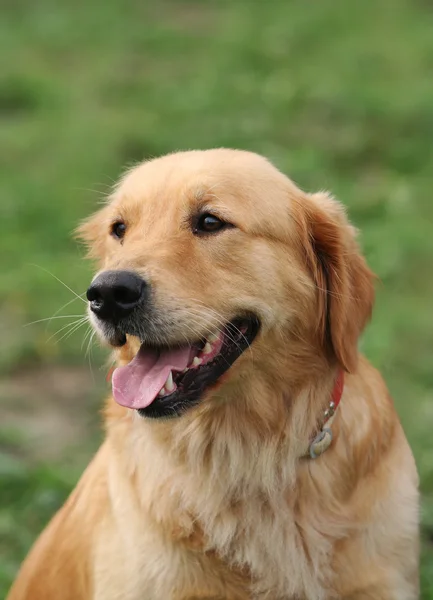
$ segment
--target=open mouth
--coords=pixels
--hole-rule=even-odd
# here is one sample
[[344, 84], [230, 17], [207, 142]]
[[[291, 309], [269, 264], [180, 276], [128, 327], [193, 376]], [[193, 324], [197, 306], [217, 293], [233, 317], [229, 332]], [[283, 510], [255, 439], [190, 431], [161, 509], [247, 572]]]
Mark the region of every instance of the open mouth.
[[222, 329], [195, 343], [174, 347], [150, 346], [143, 343], [134, 359], [126, 366], [117, 368], [114, 372], [112, 382], [114, 398], [119, 404], [138, 411], [141, 416], [155, 418], [179, 416], [189, 408], [198, 404], [205, 392], [213, 387], [218, 380], [250, 345], [259, 331], [260, 323], [256, 317], [237, 318]]

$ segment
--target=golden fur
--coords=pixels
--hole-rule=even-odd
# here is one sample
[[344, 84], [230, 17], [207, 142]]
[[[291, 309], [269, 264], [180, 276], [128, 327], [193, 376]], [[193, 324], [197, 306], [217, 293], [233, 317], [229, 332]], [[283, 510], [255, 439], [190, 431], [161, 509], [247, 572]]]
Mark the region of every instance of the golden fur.
[[[418, 486], [415, 464], [391, 400], [379, 373], [357, 352], [357, 340], [372, 312], [373, 277], [360, 253], [342, 206], [325, 193], [306, 194], [263, 158], [251, 153], [223, 149], [172, 154], [140, 165], [128, 172], [117, 186], [109, 203], [79, 228], [101, 269], [133, 269], [150, 280], [161, 316], [177, 312], [171, 339], [207, 334], [210, 325], [229, 320], [240, 310], [250, 310], [261, 318], [261, 331], [256, 339], [199, 405], [178, 418], [166, 421], [148, 420], [108, 399], [106, 409], [106, 439], [71, 496], [34, 545], [10, 593], [9, 600], [183, 600], [202, 599], [249, 600], [413, 600], [418, 598]], [[346, 370], [344, 393], [333, 426], [334, 442], [316, 461], [305, 457], [311, 438], [321, 426], [339, 368]], [[236, 229], [204, 239], [192, 236], [187, 218], [199, 205], [211, 208], [236, 225]], [[129, 226], [122, 246], [108, 234], [110, 222], [121, 217]], [[132, 337], [117, 353], [119, 364], [130, 361], [138, 349], [138, 341]]]

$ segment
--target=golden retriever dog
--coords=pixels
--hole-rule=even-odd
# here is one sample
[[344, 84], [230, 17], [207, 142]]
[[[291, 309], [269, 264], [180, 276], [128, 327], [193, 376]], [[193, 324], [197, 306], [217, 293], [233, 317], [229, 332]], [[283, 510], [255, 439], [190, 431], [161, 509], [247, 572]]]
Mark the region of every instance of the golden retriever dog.
[[374, 279], [364, 260], [342, 206], [326, 193], [306, 194], [265, 159], [249, 152], [220, 149], [176, 153], [141, 164], [126, 173], [114, 190], [109, 202], [78, 229], [99, 269], [87, 292], [90, 317], [101, 338], [116, 350], [117, 366], [112, 378], [113, 395], [105, 409], [106, 439], [70, 497], [48, 526], [28, 556], [9, 595], [9, 600], [340, 600], [413, 600], [418, 598], [418, 480], [414, 460], [382, 377], [357, 351], [358, 339], [372, 312]]

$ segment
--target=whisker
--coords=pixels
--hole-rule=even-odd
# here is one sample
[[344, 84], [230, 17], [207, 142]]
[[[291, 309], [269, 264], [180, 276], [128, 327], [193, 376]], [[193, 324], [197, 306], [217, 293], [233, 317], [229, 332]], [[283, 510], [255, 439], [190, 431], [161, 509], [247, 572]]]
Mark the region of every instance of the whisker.
[[50, 275], [60, 283], [72, 293], [79, 299], [84, 303], [87, 304], [87, 302], [71, 288], [64, 282], [51, 272], [43, 267], [39, 265], [31, 263], [30, 266], [33, 266], [38, 268]]
[[322, 288], [313, 283], [306, 284], [312, 289], [316, 289], [319, 291], [324, 292], [331, 297], [340, 298], [346, 297], [347, 298], [355, 301], [359, 300], [359, 297], [355, 297], [347, 294], [341, 294], [325, 288]]
[[91, 353], [93, 340], [96, 333], [96, 331], [91, 328], [90, 327], [91, 334], [88, 343], [85, 355], [85, 357], [87, 356], [88, 358], [89, 366], [93, 381], [95, 382], [94, 372], [93, 371], [91, 359]]
[[79, 329], [85, 324], [86, 320], [84, 320], [75, 325], [64, 335], [60, 338], [56, 340], [56, 343], [60, 343], [61, 340], [66, 339]]
[[92, 188], [74, 188], [73, 192], [74, 191], [79, 192], [89, 192], [97, 195], [98, 196], [103, 196], [105, 197], [109, 191], [109, 186], [107, 186], [107, 191], [94, 189]]
[[[226, 327], [227, 323], [227, 322], [222, 315], [215, 310], [211, 308], [208, 307], [203, 303], [204, 306], [206, 306], [206, 310], [209, 311], [215, 315], [216, 315], [215, 319], [218, 323], [224, 327]], [[251, 347], [247, 339], [243, 333], [237, 327], [232, 324], [229, 325], [234, 329], [234, 330], [238, 332], [245, 341], [249, 347], [250, 349]], [[235, 340], [228, 335], [228, 336], [235, 344]], [[201, 301], [195, 300], [196, 302], [200, 302]], [[226, 333], [228, 333], [227, 331], [226, 329]]]
[[[68, 306], [72, 303], [76, 301], [77, 299], [78, 298], [74, 297], [72, 299], [67, 302], [57, 310], [56, 311], [51, 318], [53, 318], [62, 310]], [[83, 297], [86, 293], [87, 292], [82, 292], [84, 293], [78, 296]]]
[[90, 329], [90, 335], [88, 338], [87, 346], [85, 354], [85, 357], [87, 357], [90, 353], [91, 346], [95, 335], [96, 333], [96, 331], [91, 328]]
[[[54, 338], [65, 329], [74, 327], [78, 324], [83, 324], [87, 321], [87, 317], [83, 317], [81, 318], [76, 320], [63, 326], [48, 338], [47, 343], [52, 339]], [[57, 340], [57, 342], [59, 341], [61, 340]]]
[[[200, 316], [204, 321], [205, 317], [208, 322], [212, 317], [215, 323], [225, 328], [224, 332], [228, 339], [237, 347], [239, 351], [243, 351], [238, 342], [233, 336], [231, 332], [226, 329], [226, 321], [214, 311], [211, 309], [207, 308], [208, 312], [210, 310], [216, 314], [212, 315], [206, 315], [202, 312], [197, 309], [192, 309], [196, 311], [195, 314], [190, 310], [185, 311], [190, 314], [190, 316], [194, 317]], [[241, 331], [236, 327], [232, 325], [233, 329], [239, 332], [242, 337], [246, 342], [252, 358], [254, 359], [252, 349], [247, 339]], [[214, 333], [208, 323], [203, 323], [204, 328], [207, 333]], [[203, 333], [202, 330], [195, 335], [202, 337]]]
[[54, 316], [47, 318], [39, 319], [29, 323], [24, 324], [23, 327], [26, 327], [39, 323], [53, 320], [53, 319], [74, 318], [83, 316], [82, 314], [78, 314], [76, 315], [68, 315]]
[[81, 346], [81, 350], [82, 350], [85, 343], [88, 339], [90, 337], [92, 330], [92, 326], [91, 328], [90, 324], [88, 330], [83, 337], [83, 340]]

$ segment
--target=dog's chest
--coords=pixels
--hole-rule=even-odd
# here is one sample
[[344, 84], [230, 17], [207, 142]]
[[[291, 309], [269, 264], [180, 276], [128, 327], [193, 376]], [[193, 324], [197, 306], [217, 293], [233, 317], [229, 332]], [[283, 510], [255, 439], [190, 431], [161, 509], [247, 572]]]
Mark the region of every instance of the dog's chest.
[[317, 573], [326, 574], [329, 568], [330, 555], [330, 543], [313, 529], [300, 524], [295, 515], [286, 502], [276, 503], [272, 506], [261, 498], [236, 506], [235, 512], [229, 511], [215, 515], [209, 514], [198, 522], [196, 520], [190, 534], [182, 541], [198, 549], [206, 555], [210, 553], [213, 561], [216, 556], [225, 569], [241, 574], [243, 581], [248, 581], [249, 597], [259, 600], [269, 597], [271, 590], [274, 597], [283, 600], [292, 600], [299, 598], [318, 600], [325, 597], [324, 589], [317, 577]]
[[[271, 597], [280, 600], [299, 598], [307, 600], [322, 600], [325, 596], [317, 574], [326, 576], [331, 558], [330, 543], [306, 522], [301, 523], [296, 514], [293, 487], [281, 484], [275, 465], [276, 457], [260, 454], [248, 471], [248, 477], [240, 478], [239, 474], [244, 472], [250, 452], [239, 455], [232, 451], [226, 462], [221, 462], [221, 451], [213, 447], [208, 462], [219, 467], [214, 469], [204, 469], [202, 460], [183, 471], [173, 465], [161, 472], [155, 465], [163, 462], [146, 463], [146, 468], [140, 469], [138, 484], [142, 506], [138, 516], [141, 529], [145, 520], [150, 527], [136, 543], [143, 547], [144, 564], [136, 564], [136, 572], [148, 571], [147, 586], [151, 577], [157, 587], [161, 581], [173, 583], [196, 581], [205, 586], [214, 572], [220, 580], [239, 581], [239, 590], [248, 586], [248, 596], [223, 594], [223, 598], [244, 598], [258, 600]], [[135, 526], [131, 535], [136, 535], [138, 530]], [[155, 539], [149, 540], [150, 530]], [[141, 456], [147, 452], [136, 452]]]
[[[189, 597], [211, 597], [238, 600], [267, 600], [271, 597], [280, 600], [321, 600], [326, 597], [317, 575], [327, 573], [331, 546], [307, 523], [300, 523], [286, 498], [272, 498], [272, 502], [262, 494], [231, 502], [210, 494], [205, 497], [200, 494], [204, 487], [195, 487], [195, 494], [188, 494], [189, 503], [184, 502], [176, 485], [172, 485], [169, 491], [160, 489], [159, 502], [148, 502], [145, 507], [138, 505], [124, 487], [122, 497], [117, 486], [112, 505], [116, 527], [111, 531], [112, 539], [104, 540], [100, 548], [100, 565], [117, 564], [117, 573], [102, 571], [97, 575], [102, 589], [113, 591], [113, 600], [121, 590], [125, 600], [185, 600]], [[151, 490], [158, 490], [158, 484]]]

